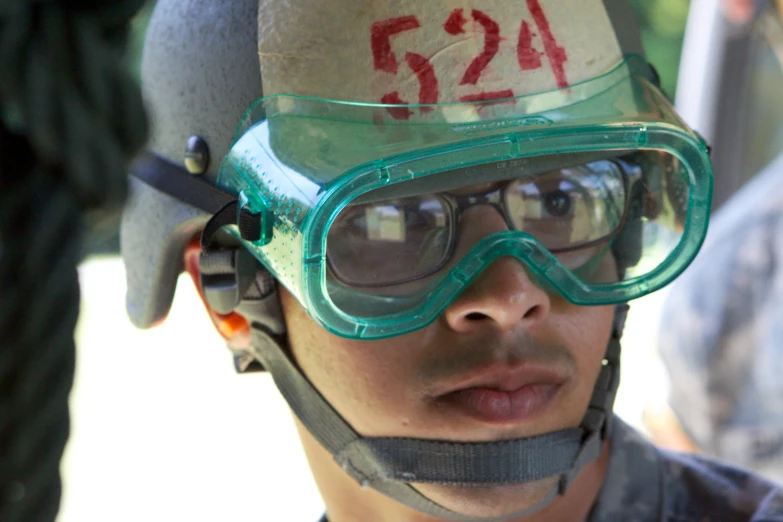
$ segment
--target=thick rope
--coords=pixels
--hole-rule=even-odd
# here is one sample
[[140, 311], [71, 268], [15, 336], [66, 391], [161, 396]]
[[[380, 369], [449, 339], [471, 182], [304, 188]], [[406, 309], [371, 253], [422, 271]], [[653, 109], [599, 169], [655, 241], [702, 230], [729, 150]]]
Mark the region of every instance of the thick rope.
[[76, 268], [81, 252], [81, 227], [84, 211], [122, 203], [126, 189], [126, 163], [145, 141], [146, 124], [139, 90], [125, 70], [124, 51], [130, 18], [143, 4], [143, 0], [109, 1], [1, 0], [0, 5], [0, 205], [0, 522], [54, 521], [60, 501], [59, 463], [69, 431], [67, 403], [73, 377], [75, 353], [73, 334], [79, 307], [79, 290]]

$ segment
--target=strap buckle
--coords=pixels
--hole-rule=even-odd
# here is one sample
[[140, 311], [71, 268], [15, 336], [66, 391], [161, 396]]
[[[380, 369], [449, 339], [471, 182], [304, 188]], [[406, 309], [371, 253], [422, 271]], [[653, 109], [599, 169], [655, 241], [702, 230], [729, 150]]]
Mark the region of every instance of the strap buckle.
[[255, 280], [257, 269], [257, 263], [254, 257], [245, 249], [240, 247], [232, 250], [223, 250], [202, 252], [199, 260], [201, 285], [203, 290], [204, 297], [212, 309], [219, 314], [228, 314], [238, 306], [246, 293]]

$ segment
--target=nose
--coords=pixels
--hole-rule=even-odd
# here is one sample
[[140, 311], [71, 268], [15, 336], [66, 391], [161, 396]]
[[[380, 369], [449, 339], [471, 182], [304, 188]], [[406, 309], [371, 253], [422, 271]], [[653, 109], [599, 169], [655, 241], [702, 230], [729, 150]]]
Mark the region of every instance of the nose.
[[444, 312], [444, 318], [452, 330], [462, 333], [470, 333], [489, 328], [507, 331], [517, 328], [532, 329], [544, 321], [549, 314], [551, 306], [550, 296], [533, 282], [522, 264], [516, 258], [502, 257], [486, 267], [483, 272]]
[[[516, 328], [532, 329], [545, 320], [550, 313], [551, 303], [550, 296], [534, 282], [523, 264], [515, 258], [502, 257], [489, 264], [483, 271], [444, 312], [444, 319], [452, 330], [462, 333], [468, 333], [490, 328], [506, 331]], [[467, 239], [467, 243], [472, 244], [482, 235], [506, 228], [501, 216], [489, 208], [481, 209], [475, 208], [468, 211], [475, 211], [469, 226], [463, 222], [463, 239]], [[463, 244], [463, 249], [469, 249], [469, 245]]]

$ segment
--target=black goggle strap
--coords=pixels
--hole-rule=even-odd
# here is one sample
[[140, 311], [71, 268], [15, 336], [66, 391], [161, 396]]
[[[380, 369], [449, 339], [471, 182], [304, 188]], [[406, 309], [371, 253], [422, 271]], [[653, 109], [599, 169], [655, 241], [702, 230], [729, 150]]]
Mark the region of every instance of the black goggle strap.
[[130, 175], [143, 181], [156, 189], [209, 214], [215, 214], [223, 207], [232, 201], [236, 200], [236, 196], [224, 191], [215, 185], [195, 175], [191, 174], [181, 166], [167, 160], [150, 151], [145, 151], [134, 161], [129, 170]]
[[201, 240], [202, 248], [205, 252], [210, 245], [214, 236], [225, 225], [237, 225], [242, 238], [249, 241], [258, 241], [267, 231], [263, 228], [272, 225], [265, 221], [261, 215], [252, 213], [239, 206], [236, 196], [227, 192], [198, 176], [192, 175], [183, 168], [149, 151], [145, 151], [134, 161], [129, 170], [130, 175], [143, 181], [154, 188], [207, 213], [212, 216], [202, 232]]
[[[362, 438], [352, 429], [295, 366], [283, 350], [284, 340], [267, 331], [260, 323], [253, 323], [252, 345], [259, 360], [272, 375], [279, 390], [298, 418], [343, 469], [361, 485], [370, 487], [418, 511], [455, 522], [498, 522], [525, 515], [542, 508], [564, 493], [585, 465], [599, 456], [607, 436], [614, 400], [619, 382], [619, 337], [627, 308], [620, 304], [617, 311], [614, 332], [608, 346], [605, 360], [586, 414], [580, 427], [523, 439], [482, 443], [460, 443], [419, 439], [391, 438]], [[521, 512], [494, 518], [469, 517], [449, 510], [422, 495], [410, 483], [431, 483], [468, 486], [524, 483], [560, 474], [560, 482], [542, 502]]]

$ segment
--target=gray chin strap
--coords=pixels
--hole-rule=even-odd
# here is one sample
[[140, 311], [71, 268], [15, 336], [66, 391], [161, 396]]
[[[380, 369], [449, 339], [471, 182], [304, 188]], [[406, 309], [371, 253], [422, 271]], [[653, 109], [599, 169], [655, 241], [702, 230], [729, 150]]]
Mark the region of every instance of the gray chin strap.
[[[441, 519], [458, 522], [499, 522], [522, 516], [541, 509], [566, 492], [584, 466], [600, 455], [607, 436], [615, 397], [619, 384], [620, 358], [620, 339], [628, 305], [617, 305], [613, 333], [586, 414], [579, 427], [527, 438], [491, 442], [467, 443], [407, 438], [365, 438], [350, 427], [291, 361], [284, 351], [285, 338], [264, 327], [272, 299], [277, 307], [277, 296], [275, 292], [263, 299], [250, 302], [244, 301], [237, 310], [251, 320], [253, 354], [271, 374], [279, 390], [300, 421], [345, 471], [363, 487], [370, 487], [413, 509]], [[558, 483], [541, 502], [525, 510], [503, 516], [486, 518], [466, 516], [445, 508], [426, 497], [413, 487], [410, 483], [427, 483], [464, 486], [487, 486], [525, 483], [559, 475]]]

